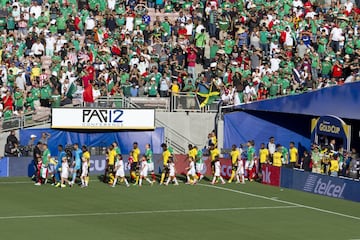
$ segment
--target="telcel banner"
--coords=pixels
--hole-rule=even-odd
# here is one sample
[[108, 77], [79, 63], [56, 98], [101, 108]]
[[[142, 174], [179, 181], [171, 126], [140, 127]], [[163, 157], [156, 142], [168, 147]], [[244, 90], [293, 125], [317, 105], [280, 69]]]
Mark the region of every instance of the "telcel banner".
[[83, 108], [52, 108], [52, 128], [73, 129], [119, 129], [142, 130], [153, 130], [155, 127], [155, 109], [105, 109]]
[[360, 183], [356, 181], [334, 177], [331, 177], [326, 175], [309, 173], [310, 172], [303, 172], [298, 170], [294, 170], [287, 168], [281, 168], [281, 187], [289, 188], [312, 193], [320, 195], [343, 199], [355, 201], [360, 202], [360, 190], [359, 192]]

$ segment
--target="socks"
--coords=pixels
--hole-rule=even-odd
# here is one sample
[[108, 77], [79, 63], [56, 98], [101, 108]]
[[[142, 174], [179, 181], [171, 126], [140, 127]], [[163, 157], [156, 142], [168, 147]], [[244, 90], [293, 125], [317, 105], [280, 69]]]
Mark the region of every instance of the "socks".
[[165, 178], [165, 173], [164, 171], [161, 175], [161, 179], [160, 184], [162, 184], [164, 182]]

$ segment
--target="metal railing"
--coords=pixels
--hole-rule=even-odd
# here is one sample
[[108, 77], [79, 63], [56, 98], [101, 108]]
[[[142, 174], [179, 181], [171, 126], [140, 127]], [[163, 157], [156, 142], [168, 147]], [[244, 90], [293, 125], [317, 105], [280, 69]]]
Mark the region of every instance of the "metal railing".
[[203, 107], [201, 107], [201, 105], [197, 96], [196, 93], [190, 92], [192, 93], [186, 92], [178, 92], [180, 93], [173, 94], [171, 97], [171, 111], [180, 112], [209, 112], [213, 113], [218, 111], [218, 105], [219, 101], [217, 100], [210, 104]]
[[36, 117], [36, 113], [30, 113], [20, 116], [14, 116], [9, 119], [4, 120], [0, 121], [0, 132], [4, 132], [14, 130], [31, 127], [35, 126], [44, 125], [50, 123], [50, 114], [48, 117], [44, 117], [40, 119]]
[[192, 141], [174, 129], [169, 126], [165, 123], [157, 119], [156, 118], [155, 123], [156, 127], [164, 127], [165, 131], [165, 142], [167, 145], [172, 147], [176, 153], [184, 154], [187, 152], [188, 148], [188, 144], [196, 145], [197, 146], [201, 146], [201, 144], [192, 142]]

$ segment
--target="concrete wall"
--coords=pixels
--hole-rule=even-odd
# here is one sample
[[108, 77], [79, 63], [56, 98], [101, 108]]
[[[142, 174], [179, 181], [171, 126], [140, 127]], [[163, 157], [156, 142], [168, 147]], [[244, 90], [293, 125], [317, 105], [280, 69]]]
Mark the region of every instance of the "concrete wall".
[[[184, 112], [171, 112], [173, 113], [165, 112], [156, 112], [156, 119], [160, 121], [179, 133], [189, 140], [197, 145], [202, 147], [206, 144], [207, 140], [207, 134], [213, 130], [215, 126], [214, 125], [215, 113], [195, 113], [189, 112], [188, 114]], [[165, 132], [166, 135], [166, 129]]]

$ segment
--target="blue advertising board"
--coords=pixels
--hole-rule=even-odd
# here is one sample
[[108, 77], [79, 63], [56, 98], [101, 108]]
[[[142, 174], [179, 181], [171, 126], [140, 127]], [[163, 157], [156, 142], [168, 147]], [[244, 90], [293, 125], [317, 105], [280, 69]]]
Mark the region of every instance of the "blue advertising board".
[[[24, 176], [32, 177], [35, 172], [35, 166], [32, 157], [13, 157], [11, 158], [6, 158], [6, 164], [8, 160], [8, 171], [6, 172], [6, 176], [15, 177], [26, 177]], [[99, 175], [104, 174], [106, 165], [106, 160], [105, 156], [91, 156], [90, 163], [90, 175]], [[157, 154], [154, 154], [154, 168], [157, 174], [157, 171], [161, 165], [161, 155]], [[129, 167], [127, 163], [128, 155], [122, 155], [125, 163], [125, 171], [127, 175], [129, 172]], [[1, 175], [1, 159], [0, 162], [0, 177], [6, 177]]]
[[281, 168], [281, 181], [280, 185], [281, 187], [293, 189], [316, 194], [326, 196], [360, 202], [360, 182], [347, 179], [338, 178], [320, 174], [316, 174], [308, 172], [304, 172], [287, 168]]
[[60, 143], [64, 146], [68, 144], [72, 144], [76, 143], [90, 147], [107, 147], [115, 141], [117, 142], [123, 154], [128, 154], [133, 146], [133, 142], [138, 142], [139, 148], [143, 150], [148, 142], [152, 147], [154, 154], [158, 154], [162, 153], [161, 145], [164, 141], [164, 128], [157, 128], [153, 131], [128, 131], [98, 132], [90, 131], [86, 132], [82, 131], [76, 131], [60, 130], [44, 128], [45, 129], [26, 129], [20, 130], [20, 144], [24, 146], [28, 144], [31, 135], [36, 135], [35, 142], [39, 141], [43, 132], [50, 134], [48, 141], [48, 145], [49, 149], [52, 154], [57, 153], [57, 147]]
[[9, 170], [8, 163], [9, 158], [7, 157], [2, 157], [4, 158], [0, 158], [0, 177], [8, 177], [9, 172], [7, 171]]

